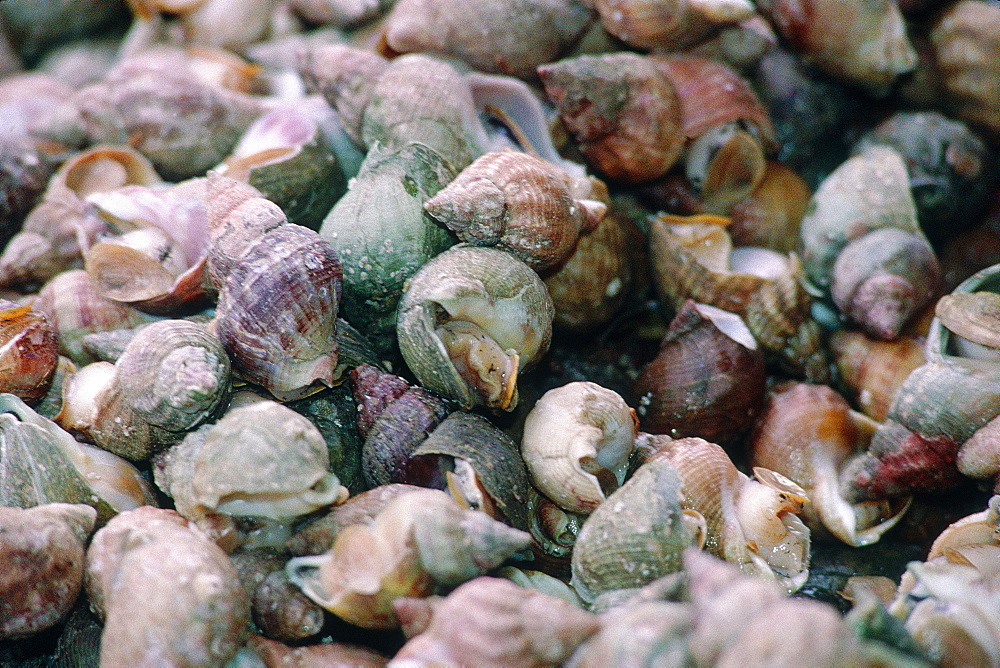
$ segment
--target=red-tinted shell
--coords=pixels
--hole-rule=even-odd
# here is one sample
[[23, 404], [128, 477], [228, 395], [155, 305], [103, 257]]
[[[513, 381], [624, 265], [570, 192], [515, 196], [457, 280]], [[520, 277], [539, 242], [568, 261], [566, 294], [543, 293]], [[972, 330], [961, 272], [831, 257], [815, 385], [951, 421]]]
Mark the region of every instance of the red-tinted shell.
[[40, 399], [48, 389], [58, 361], [58, 345], [55, 332], [45, 315], [29, 306], [19, 306], [7, 300], [0, 300], [0, 392], [10, 392], [29, 403]]

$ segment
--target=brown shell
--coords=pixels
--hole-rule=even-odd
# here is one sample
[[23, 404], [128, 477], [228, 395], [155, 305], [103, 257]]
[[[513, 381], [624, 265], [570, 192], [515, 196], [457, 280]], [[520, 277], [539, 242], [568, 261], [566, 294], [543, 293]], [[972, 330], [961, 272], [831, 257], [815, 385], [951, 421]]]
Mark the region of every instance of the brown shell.
[[58, 358], [56, 333], [45, 315], [31, 306], [19, 306], [7, 300], [0, 299], [0, 392], [12, 393], [28, 403], [35, 402], [46, 393], [56, 369]]
[[627, 44], [640, 49], [661, 49], [667, 51], [679, 51], [700, 42], [725, 25], [731, 25], [753, 16], [753, 6], [748, 2], [695, 2], [691, 0], [596, 0], [593, 4], [599, 12], [602, 24], [607, 31]]
[[778, 162], [768, 161], [762, 180], [749, 196], [732, 206], [729, 211], [731, 222], [729, 229], [735, 246], [761, 246], [785, 253], [797, 250], [800, 224], [811, 194], [808, 185], [794, 170]]
[[342, 274], [338, 255], [331, 245], [315, 232], [294, 224], [278, 226], [258, 239], [254, 245], [242, 255], [232, 269], [220, 294], [216, 313], [215, 330], [233, 361], [234, 367], [246, 380], [262, 385], [279, 399], [294, 399], [308, 393], [319, 383], [330, 386], [339, 378], [336, 321], [341, 296]]
[[649, 181], [663, 175], [679, 159], [686, 137], [680, 132], [681, 104], [673, 87], [647, 57], [631, 53], [615, 53], [598, 56], [580, 56], [540, 66], [538, 72], [547, 94], [559, 110], [561, 118], [580, 143], [580, 148], [590, 163], [610, 178], [634, 183]]
[[887, 417], [888, 411], [897, 390], [909, 374], [926, 361], [922, 340], [904, 336], [892, 341], [884, 341], [873, 339], [860, 331], [843, 329], [835, 332], [829, 338], [829, 346], [843, 382], [853, 393], [859, 407], [865, 414], [877, 421], [882, 421]]
[[511, 150], [485, 153], [467, 167], [449, 184], [424, 204], [425, 210], [457, 234], [461, 240], [482, 246], [494, 246], [513, 254], [537, 271], [543, 271], [560, 263], [571, 253], [580, 234], [592, 230], [604, 215], [607, 206], [594, 200], [580, 200], [573, 197], [567, 183], [568, 175], [551, 163], [531, 155]]
[[636, 396], [641, 425], [646, 432], [679, 436], [697, 436], [724, 446], [748, 429], [763, 405], [766, 379], [763, 352], [754, 341], [751, 348], [727, 334], [688, 299], [671, 322], [656, 358], [643, 369], [633, 384], [632, 393]]

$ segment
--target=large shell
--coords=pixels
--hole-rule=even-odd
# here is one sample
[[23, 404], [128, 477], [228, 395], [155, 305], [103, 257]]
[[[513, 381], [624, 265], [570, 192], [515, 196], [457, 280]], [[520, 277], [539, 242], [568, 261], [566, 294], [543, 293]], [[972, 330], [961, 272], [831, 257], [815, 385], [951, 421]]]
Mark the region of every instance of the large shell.
[[395, 346], [396, 309], [406, 280], [428, 261], [454, 243], [454, 237], [423, 210], [423, 204], [455, 177], [455, 171], [437, 152], [422, 144], [410, 143], [390, 153], [377, 146], [369, 151], [348, 192], [331, 208], [318, 231], [337, 251], [343, 266], [343, 315], [354, 325], [363, 329], [380, 351], [389, 351]]
[[246, 639], [249, 629], [249, 600], [227, 555], [221, 549], [172, 510], [143, 507], [119, 515], [95, 535], [87, 554], [85, 586], [91, 602], [105, 621], [101, 641], [101, 664], [106, 665], [140, 665], [164, 661], [178, 665], [219, 665], [232, 658]]
[[159, 450], [182, 439], [185, 433], [215, 416], [228, 400], [231, 383], [231, 369], [229, 359], [218, 339], [203, 327], [184, 320], [164, 320], [150, 324], [135, 335], [115, 364], [100, 362], [89, 365], [75, 375], [64, 389], [64, 406], [59, 418], [60, 424], [85, 436], [101, 447], [134, 460], [146, 459]]
[[831, 75], [866, 88], [875, 93], [885, 93], [899, 75], [911, 70], [917, 65], [917, 55], [907, 37], [903, 18], [897, 3], [877, 0], [864, 0], [860, 2], [848, 0], [770, 0], [762, 4], [764, 11], [769, 15], [784, 38], [788, 40], [794, 50]]
[[576, 199], [568, 185], [569, 175], [541, 158], [511, 150], [486, 153], [475, 160], [442, 190], [425, 202], [424, 209], [458, 235], [460, 239], [475, 245], [496, 247], [509, 252], [540, 272], [559, 264], [570, 255], [580, 234], [593, 230], [608, 208], [601, 201]]
[[26, 507], [55, 502], [88, 504], [97, 508], [100, 522], [105, 522], [117, 512], [155, 503], [154, 494], [140, 472], [125, 460], [111, 453], [78, 441], [52, 421], [36, 413], [14, 395], [3, 393], [0, 397], [0, 478], [0, 505]]
[[853, 546], [861, 546], [873, 543], [896, 524], [908, 507], [908, 498], [890, 502], [871, 502], [849, 503], [840, 495], [839, 474], [846, 462], [866, 447], [877, 424], [851, 410], [845, 399], [827, 386], [795, 383], [780, 388], [772, 395], [751, 439], [752, 465], [768, 468], [784, 475], [801, 486], [811, 501], [803, 507], [804, 515], [812, 527], [820, 524], [841, 540]]
[[590, 163], [610, 178], [632, 182], [645, 182], [662, 176], [680, 158], [686, 137], [680, 132], [681, 108], [676, 91], [648, 58], [633, 53], [615, 53], [596, 56], [580, 56], [540, 66], [537, 70], [548, 95], [558, 109], [564, 122], [580, 143], [580, 148]]
[[525, 419], [521, 452], [536, 487], [566, 510], [582, 513], [593, 511], [624, 481], [638, 428], [638, 420], [634, 412], [617, 393], [589, 381], [578, 381], [550, 390], [538, 400]]
[[822, 289], [828, 291], [843, 314], [873, 336], [884, 339], [896, 338], [905, 323], [938, 293], [940, 271], [936, 256], [919, 227], [905, 165], [897, 152], [888, 146], [874, 146], [844, 162], [820, 184], [802, 221], [803, 265], [810, 280]]
[[664, 460], [655, 460], [640, 466], [624, 485], [613, 493], [586, 518], [573, 546], [571, 584], [580, 597], [589, 602], [605, 591], [640, 587], [663, 575], [680, 570], [682, 552], [689, 547], [701, 548], [707, 536], [705, 520], [697, 512], [682, 508], [684, 497], [681, 479], [673, 465]]
[[638, 413], [643, 430], [650, 433], [668, 434], [674, 437], [695, 436], [726, 446], [749, 428], [763, 405], [765, 389], [764, 355], [750, 331], [737, 315], [687, 300], [670, 323], [657, 355], [639, 374], [632, 388], [632, 394], [638, 398]]
[[534, 666], [557, 665], [567, 659], [577, 645], [599, 629], [600, 623], [597, 616], [577, 608], [556, 597], [520, 587], [501, 578], [481, 577], [464, 584], [439, 602], [400, 598], [395, 608], [406, 627], [415, 627], [419, 632], [400, 649], [393, 660], [423, 664]]
[[730, 25], [749, 18], [754, 14], [754, 6], [746, 0], [597, 0], [594, 4], [600, 15], [602, 24], [607, 31], [630, 46], [646, 49], [660, 49], [668, 51], [679, 51], [694, 45], [726, 25]]
[[432, 592], [435, 583], [454, 585], [496, 566], [528, 542], [529, 535], [492, 520], [479, 511], [463, 510], [445, 493], [437, 490], [418, 490], [396, 497], [372, 520], [347, 527], [339, 532], [330, 551], [324, 555], [293, 558], [287, 565], [288, 576], [311, 598], [330, 611], [349, 622], [367, 628], [391, 628], [398, 625], [391, 603], [400, 596], [425, 596]]
[[809, 314], [812, 300], [801, 284], [802, 268], [795, 254], [784, 256], [765, 249], [732, 249], [729, 235], [723, 226], [727, 219], [709, 216], [684, 218], [661, 215], [652, 220], [649, 241], [657, 288], [663, 297], [678, 310], [687, 298], [739, 314], [764, 349], [776, 356], [786, 368], [815, 382], [825, 381], [829, 375], [825, 352], [819, 344], [819, 327]]
[[127, 146], [99, 145], [79, 153], [67, 160], [53, 176], [40, 203], [27, 215], [21, 230], [6, 246], [0, 259], [0, 284], [4, 286], [46, 281], [61, 271], [82, 263], [81, 239], [88, 245], [104, 227], [100, 220], [86, 214], [85, 198], [90, 194], [106, 191], [129, 184], [150, 185], [160, 180], [151, 163], [138, 152]]
[[482, 404], [511, 411], [517, 404], [516, 380], [519, 372], [534, 365], [547, 350], [551, 336], [553, 306], [544, 285], [533, 270], [510, 254], [495, 249], [458, 245], [438, 255], [414, 274], [400, 302], [397, 321], [400, 350], [409, 367], [423, 386], [452, 399], [465, 408]]
[[91, 506], [51, 503], [27, 509], [0, 507], [0, 555], [5, 563], [18, 566], [9, 569], [0, 583], [0, 598], [4, 614], [0, 626], [0, 638], [8, 639], [33, 634], [53, 626], [68, 613], [82, 589], [85, 543], [94, 527], [96, 512]]
[[893, 341], [876, 340], [859, 331], [843, 329], [836, 331], [830, 336], [829, 344], [834, 360], [844, 384], [852, 393], [861, 411], [873, 419], [880, 422], [886, 419], [889, 408], [899, 387], [910, 373], [926, 361], [923, 350], [924, 340], [903, 336]]
[[48, 388], [55, 372], [58, 359], [56, 332], [44, 314], [30, 306], [20, 306], [8, 300], [0, 299], [0, 392], [12, 393], [27, 402], [32, 403], [40, 399]]
[[262, 385], [277, 398], [285, 400], [299, 398], [320, 384], [331, 385], [339, 378], [336, 321], [341, 295], [341, 268], [338, 255], [329, 243], [317, 233], [302, 226], [288, 224], [276, 227], [260, 238], [238, 258], [220, 292], [215, 321], [215, 331], [233, 360], [234, 368], [247, 380]]
[[178, 512], [189, 519], [196, 520], [206, 512], [284, 520], [307, 514], [347, 498], [347, 489], [341, 486], [335, 474], [328, 471], [329, 459], [326, 443], [319, 431], [310, 421], [289, 408], [272, 401], [258, 401], [229, 411], [216, 423], [191, 433], [180, 443], [159, 456], [155, 470], [157, 485], [174, 499]]
[[797, 515], [807, 499], [801, 487], [777, 473], [759, 468], [754, 471], [756, 479], [752, 480], [737, 469], [721, 447], [699, 438], [686, 438], [673, 441], [666, 437], [651, 437], [659, 449], [648, 461], [664, 458], [674, 465], [682, 480], [685, 507], [697, 512], [704, 517], [707, 526], [706, 549], [713, 554], [738, 565], [745, 572], [776, 580], [789, 591], [795, 591], [804, 584], [808, 576], [810, 532]]
[[460, 0], [431, 1], [427, 0], [400, 0], [384, 21], [382, 38], [387, 50], [398, 53], [427, 52], [454, 57], [481, 71], [532, 77], [536, 66], [556, 59], [578, 40], [593, 20], [593, 12], [584, 3], [573, 0], [547, 0], [531, 2], [524, 0], [495, 0], [474, 9]]

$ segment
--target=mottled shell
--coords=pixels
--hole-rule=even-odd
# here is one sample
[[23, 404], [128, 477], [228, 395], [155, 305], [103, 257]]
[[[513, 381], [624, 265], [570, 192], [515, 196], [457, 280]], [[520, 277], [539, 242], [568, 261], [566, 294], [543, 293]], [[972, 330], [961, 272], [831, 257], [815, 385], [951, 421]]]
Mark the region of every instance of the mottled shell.
[[853, 546], [861, 546], [873, 543], [896, 524], [908, 507], [908, 498], [890, 502], [865, 502], [850, 504], [840, 495], [839, 474], [847, 460], [866, 448], [877, 424], [851, 410], [846, 400], [828, 386], [794, 383], [779, 388], [770, 398], [750, 440], [752, 466], [764, 467], [781, 473], [801, 486], [811, 501], [803, 507], [804, 516], [813, 528], [820, 524], [842, 541]]
[[511, 255], [496, 249], [459, 245], [442, 252], [414, 274], [400, 302], [397, 321], [400, 350], [409, 367], [423, 386], [453, 400], [464, 409], [481, 404], [511, 411], [517, 404], [516, 381], [519, 372], [534, 365], [547, 350], [551, 336], [553, 306], [543, 283], [534, 271]]
[[339, 376], [336, 319], [341, 297], [341, 268], [338, 255], [331, 245], [316, 232], [293, 224], [279, 226], [262, 236], [237, 260], [220, 292], [214, 328], [239, 374], [247, 380], [262, 385], [277, 398], [285, 400], [299, 398], [313, 390], [319, 384], [332, 385]]
[[662, 176], [680, 157], [686, 138], [680, 131], [681, 105], [674, 88], [647, 57], [631, 53], [614, 53], [597, 56], [580, 56], [540, 66], [538, 72], [547, 94], [559, 110], [561, 118], [579, 142], [581, 150], [591, 164], [612, 179], [634, 182], [645, 182]]
[[146, 459], [163, 447], [177, 442], [189, 431], [215, 416], [228, 400], [231, 384], [231, 370], [229, 359], [217, 338], [200, 326], [184, 320], [164, 320], [150, 324], [135, 335], [115, 365], [102, 362], [91, 364], [71, 379], [64, 389], [64, 406], [58, 421], [67, 428], [81, 433], [101, 447], [134, 460]]
[[41, 398], [48, 388], [56, 368], [58, 358], [56, 333], [45, 315], [31, 306], [20, 306], [8, 300], [0, 299], [0, 392], [12, 393], [30, 404]]
[[638, 420], [634, 412], [617, 393], [589, 381], [576, 381], [548, 391], [538, 400], [525, 419], [521, 447], [521, 452], [536, 487], [566, 510], [581, 513], [591, 512], [624, 481], [635, 438], [638, 432]]
[[736, 23], [753, 16], [754, 6], [745, 0], [598, 0], [594, 4], [600, 15], [601, 22], [607, 31], [630, 46], [646, 50], [659, 49], [670, 51], [680, 51], [701, 41], [723, 26]]
[[580, 200], [573, 197], [567, 182], [568, 176], [551, 163], [531, 155], [510, 150], [481, 155], [443, 189], [424, 203], [425, 210], [457, 234], [462, 241], [481, 246], [492, 246], [509, 252], [537, 271], [544, 271], [562, 262], [572, 251], [580, 234], [594, 228], [606, 212], [606, 204], [592, 200]]
[[480, 71], [508, 74], [526, 78], [533, 76], [535, 67], [558, 58], [581, 37], [593, 20], [593, 12], [583, 3], [572, 0], [545, 0], [541, 2], [513, 1], [493, 1], [474, 9], [460, 0], [431, 1], [427, 0], [399, 0], [383, 24], [382, 39], [387, 51], [398, 53], [426, 52], [453, 57]]
[[89, 599], [104, 620], [101, 642], [101, 663], [105, 665], [136, 665], [165, 661], [179, 665], [212, 665], [224, 663], [234, 656], [249, 632], [249, 599], [226, 553], [172, 510], [143, 507], [119, 515], [95, 535], [87, 554], [85, 585]]
[[575, 647], [601, 627], [597, 615], [579, 609], [558, 598], [518, 586], [507, 580], [489, 577], [480, 577], [462, 585], [441, 601], [401, 599], [396, 604], [397, 614], [406, 625], [421, 629], [395, 655], [394, 660], [421, 664], [539, 666], [560, 664], [567, 659]]
[[51, 503], [25, 509], [0, 506], [0, 558], [4, 563], [12, 565], [0, 582], [0, 597], [3, 616], [0, 622], [0, 638], [11, 639], [36, 633], [56, 625], [69, 611], [82, 589], [85, 544], [94, 527], [97, 513], [91, 506], [77, 504]]
[[701, 548], [707, 536], [705, 520], [695, 511], [683, 509], [682, 481], [673, 466], [668, 461], [656, 460], [640, 466], [624, 485], [613, 493], [587, 517], [574, 544], [571, 563], [573, 588], [586, 601], [591, 602], [601, 593], [612, 590], [640, 587], [663, 575], [680, 570], [682, 551], [688, 547]]
[[234, 516], [262, 517], [283, 520], [304, 515], [347, 498], [347, 490], [340, 485], [336, 475], [328, 471], [329, 459], [326, 443], [318, 429], [307, 419], [289, 408], [272, 401], [260, 401], [230, 410], [216, 423], [191, 433], [180, 443], [158, 457], [155, 471], [157, 485], [175, 501], [178, 512], [190, 520], [197, 520], [204, 512], [216, 512]]
[[118, 456], [78, 441], [52, 421], [38, 414], [12, 394], [2, 394], [0, 398], [0, 407], [4, 411], [0, 416], [0, 505], [26, 507], [55, 502], [88, 504], [96, 508], [102, 524], [119, 511], [156, 503], [152, 490], [136, 468]]
[[763, 4], [763, 8], [794, 51], [831, 75], [863, 87], [876, 94], [885, 94], [899, 75], [911, 70], [917, 65], [917, 55], [907, 36], [903, 18], [897, 3], [872, 0], [853, 2], [814, 0], [774, 0]]
[[763, 576], [777, 581], [789, 591], [795, 591], [803, 585], [808, 576], [810, 532], [797, 515], [807, 498], [802, 488], [778, 473], [759, 468], [754, 471], [757, 479], [751, 480], [737, 469], [721, 447], [698, 438], [686, 438], [673, 441], [665, 437], [651, 437], [660, 449], [647, 462], [662, 458], [673, 464], [681, 477], [684, 496], [684, 507], [696, 511], [704, 517], [707, 527], [706, 548], [710, 553], [738, 565], [743, 572]]
[[670, 323], [655, 359], [643, 368], [633, 384], [632, 393], [637, 399], [638, 413], [643, 430], [650, 433], [669, 434], [674, 437], [697, 436], [725, 446], [749, 428], [763, 405], [766, 381], [763, 352], [742, 320], [734, 314], [687, 300]]
[[406, 280], [428, 261], [454, 243], [455, 238], [424, 211], [423, 204], [455, 177], [456, 173], [440, 154], [423, 144], [411, 143], [391, 152], [375, 147], [369, 151], [348, 191], [332, 208], [322, 222], [319, 232], [337, 251], [343, 266], [343, 314], [352, 324], [364, 330], [378, 350], [387, 351], [395, 346], [396, 309]]

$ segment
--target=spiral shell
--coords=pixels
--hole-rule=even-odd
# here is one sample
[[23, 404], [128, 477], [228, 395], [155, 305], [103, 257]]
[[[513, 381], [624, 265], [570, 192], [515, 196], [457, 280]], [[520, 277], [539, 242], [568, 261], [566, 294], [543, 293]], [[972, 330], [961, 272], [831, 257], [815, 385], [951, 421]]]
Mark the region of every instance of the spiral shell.
[[516, 379], [521, 371], [534, 365], [547, 350], [551, 336], [553, 306], [544, 285], [533, 270], [510, 254], [495, 249], [457, 245], [438, 255], [414, 274], [400, 302], [397, 321], [400, 351], [422, 386], [453, 400], [463, 409], [482, 404], [511, 411], [517, 404]]
[[27, 402], [32, 403], [38, 400], [45, 394], [55, 372], [58, 358], [56, 333], [44, 314], [30, 306], [19, 306], [12, 302], [0, 299], [0, 392], [12, 393]]
[[680, 51], [701, 41], [723, 26], [733, 24], [751, 17], [755, 11], [753, 5], [746, 0], [597, 0], [594, 4], [600, 15], [602, 24], [607, 31], [630, 46], [646, 49], [660, 49], [670, 51]]
[[844, 383], [852, 392], [862, 412], [877, 421], [885, 421], [890, 406], [898, 389], [910, 373], [926, 361], [923, 350], [923, 340], [905, 336], [892, 341], [876, 340], [857, 330], [837, 330], [830, 336], [829, 345], [836, 365]]
[[424, 209], [458, 235], [460, 239], [475, 245], [496, 247], [511, 253], [537, 271], [544, 271], [562, 262], [572, 251], [580, 234], [590, 231], [598, 224], [606, 211], [606, 205], [598, 201], [575, 199], [570, 192], [567, 175], [550, 163], [530, 155], [509, 150], [486, 154], [476, 159], [442, 190], [425, 202]]

